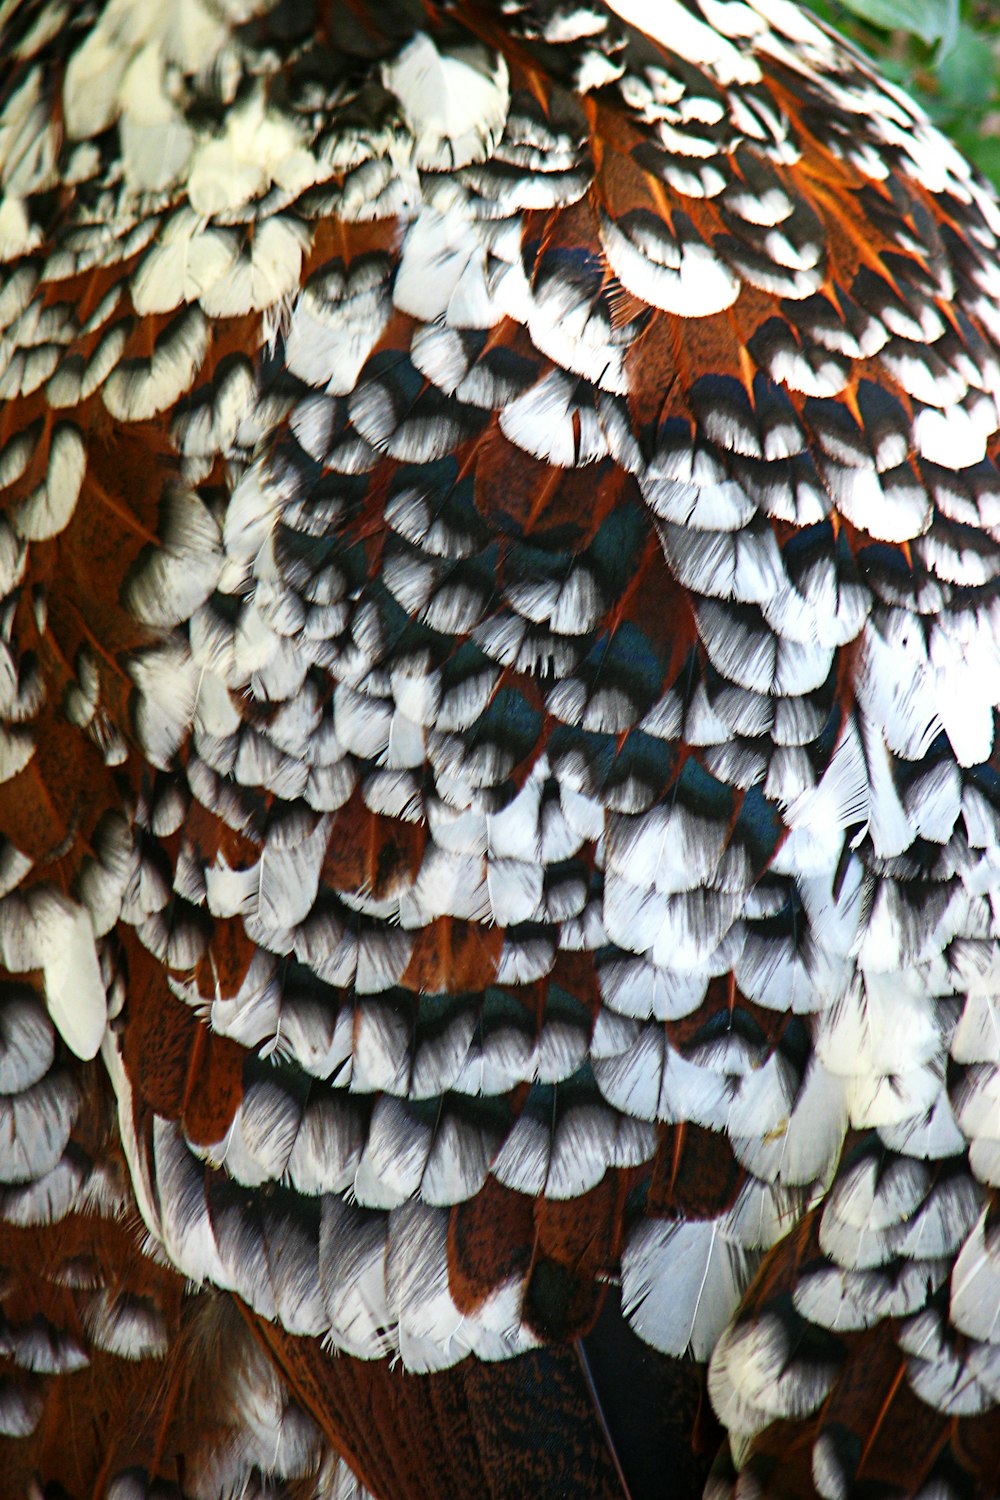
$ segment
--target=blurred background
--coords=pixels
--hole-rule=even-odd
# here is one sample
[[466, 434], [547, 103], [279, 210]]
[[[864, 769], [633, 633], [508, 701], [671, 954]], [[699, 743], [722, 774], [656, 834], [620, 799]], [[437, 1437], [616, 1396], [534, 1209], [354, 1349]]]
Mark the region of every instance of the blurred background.
[[1000, 0], [805, 0], [810, 7], [878, 61], [879, 70], [906, 89], [1000, 189]]

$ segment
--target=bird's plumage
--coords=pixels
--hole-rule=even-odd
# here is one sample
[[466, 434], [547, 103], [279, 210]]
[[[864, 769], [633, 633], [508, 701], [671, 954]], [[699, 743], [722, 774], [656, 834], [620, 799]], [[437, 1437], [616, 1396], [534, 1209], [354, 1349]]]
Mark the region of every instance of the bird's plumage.
[[7, 1493], [139, 1500], [278, 1492], [290, 1496], [646, 1495], [665, 1465], [683, 1492], [736, 1497], [993, 1496], [1000, 1482], [1000, 798], [994, 723], [1000, 699], [1000, 204], [912, 102], [790, 0], [455, 0], [105, 0], [11, 0], [0, 8], [0, 1257], [0, 1467]]

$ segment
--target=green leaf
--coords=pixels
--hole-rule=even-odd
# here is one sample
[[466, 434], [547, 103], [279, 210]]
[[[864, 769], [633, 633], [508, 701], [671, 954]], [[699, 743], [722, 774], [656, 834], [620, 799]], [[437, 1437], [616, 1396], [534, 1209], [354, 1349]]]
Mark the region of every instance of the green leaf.
[[975, 165], [1000, 188], [1000, 137], [993, 136], [962, 143]]
[[954, 46], [938, 61], [936, 71], [943, 104], [948, 110], [984, 110], [994, 97], [996, 86], [993, 56], [987, 41], [964, 22], [959, 28]]
[[842, 6], [869, 24], [888, 30], [900, 30], [917, 36], [929, 46], [940, 41], [946, 48], [953, 41], [958, 25], [958, 0], [841, 0]]

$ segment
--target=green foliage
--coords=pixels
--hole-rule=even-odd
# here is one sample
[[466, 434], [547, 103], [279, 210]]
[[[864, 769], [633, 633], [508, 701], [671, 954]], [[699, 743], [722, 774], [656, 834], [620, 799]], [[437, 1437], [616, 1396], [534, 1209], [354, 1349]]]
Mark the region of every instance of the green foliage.
[[1000, 188], [1000, 7], [995, 0], [810, 0], [811, 8], [871, 55], [884, 74], [907, 90], [995, 184]]
[[844, 9], [856, 15], [871, 26], [888, 31], [897, 30], [914, 35], [927, 45], [953, 42], [959, 22], [959, 0], [840, 0]]

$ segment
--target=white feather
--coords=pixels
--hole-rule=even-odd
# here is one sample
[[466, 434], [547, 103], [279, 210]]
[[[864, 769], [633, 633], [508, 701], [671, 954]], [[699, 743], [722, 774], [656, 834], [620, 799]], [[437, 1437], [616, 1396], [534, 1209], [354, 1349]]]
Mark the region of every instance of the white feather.
[[394, 1209], [414, 1196], [420, 1185], [427, 1163], [432, 1141], [431, 1125], [421, 1120], [399, 1100], [383, 1095], [377, 1102], [371, 1118], [367, 1140], [358, 1166], [353, 1185], [355, 1199], [363, 1208]]
[[397, 96], [414, 138], [415, 163], [419, 169], [457, 168], [485, 158], [498, 138], [506, 121], [510, 98], [508, 71], [503, 57], [477, 48], [468, 53], [469, 60], [442, 52], [428, 35], [418, 32], [391, 63], [383, 64], [382, 75], [385, 87]]
[[449, 1292], [446, 1248], [448, 1215], [443, 1211], [414, 1201], [394, 1210], [389, 1217], [388, 1253], [386, 1259], [386, 1289], [388, 1301], [397, 1317], [400, 1354], [406, 1368], [415, 1373], [428, 1373], [453, 1365], [470, 1350], [472, 1329], [466, 1325]]
[[119, 365], [104, 383], [103, 400], [110, 415], [123, 423], [146, 420], [171, 408], [192, 388], [208, 349], [209, 333], [204, 317], [197, 308], [189, 307], [160, 334], [151, 358], [123, 366]]
[[15, 990], [9, 995], [0, 1011], [0, 1094], [9, 1095], [22, 1092], [41, 1080], [49, 1070], [54, 1056], [54, 1039], [52, 1025], [34, 995], [25, 990]]
[[84, 1306], [82, 1320], [90, 1339], [96, 1347], [124, 1359], [137, 1360], [162, 1358], [167, 1351], [169, 1340], [165, 1321], [161, 1312], [150, 1300], [124, 1292], [114, 1295], [108, 1291], [99, 1291], [89, 1298]]
[[[905, 1322], [898, 1335], [900, 1346], [908, 1356], [907, 1374], [914, 1391], [926, 1403], [950, 1416], [974, 1416], [994, 1406], [995, 1398], [989, 1384], [977, 1379], [974, 1367], [974, 1351], [970, 1351], [971, 1357], [965, 1360], [944, 1338], [939, 1315], [934, 1309], [928, 1309]], [[996, 1380], [997, 1368], [995, 1359], [992, 1379]]]
[[86, 1060], [93, 1058], [101, 1046], [107, 1017], [107, 1002], [90, 915], [86, 909], [63, 898], [36, 906], [40, 962], [43, 969], [46, 1003], [53, 1023], [76, 1056]]
[[745, 1250], [725, 1238], [717, 1221], [689, 1223], [643, 1219], [631, 1235], [622, 1257], [622, 1291], [624, 1312], [641, 1338], [663, 1352], [679, 1357], [690, 1351], [696, 1359], [706, 1360], [740, 1299], [753, 1266]]
[[44, 540], [54, 537], [64, 530], [73, 515], [81, 490], [86, 469], [86, 452], [79, 429], [68, 423], [58, 423], [51, 438], [46, 479], [28, 498], [13, 509], [12, 520], [16, 532], [27, 540]]
[[549, 1170], [551, 1143], [551, 1130], [548, 1124], [526, 1113], [521, 1113], [491, 1165], [492, 1175], [506, 1187], [537, 1198], [544, 1192]]
[[332, 1094], [319, 1094], [307, 1103], [287, 1164], [288, 1179], [296, 1191], [311, 1196], [345, 1192], [354, 1180], [364, 1143], [363, 1116], [356, 1101], [340, 1090]]
[[624, 286], [638, 298], [650, 305], [682, 317], [704, 316], [717, 313], [732, 305], [739, 293], [740, 283], [728, 266], [718, 260], [706, 244], [688, 243], [673, 248], [672, 264], [666, 264], [646, 253], [621, 231], [608, 215], [601, 214], [601, 240], [611, 268]]
[[147, 1226], [162, 1242], [173, 1264], [193, 1281], [199, 1284], [206, 1279], [217, 1285], [228, 1285], [205, 1198], [203, 1168], [186, 1146], [175, 1123], [155, 1116], [153, 1126], [153, 1160], [155, 1171], [155, 1197], [142, 1212]]
[[786, 1328], [776, 1315], [770, 1314], [727, 1329], [716, 1346], [709, 1369], [708, 1388], [718, 1418], [736, 1434], [754, 1434], [776, 1418], [801, 1418], [815, 1411], [827, 1395], [836, 1373], [836, 1365], [798, 1359]]
[[434, 1134], [434, 1140], [420, 1184], [420, 1196], [426, 1204], [446, 1208], [473, 1197], [484, 1185], [497, 1145], [495, 1134], [485, 1128], [477, 1128], [456, 1113], [446, 1111]]

